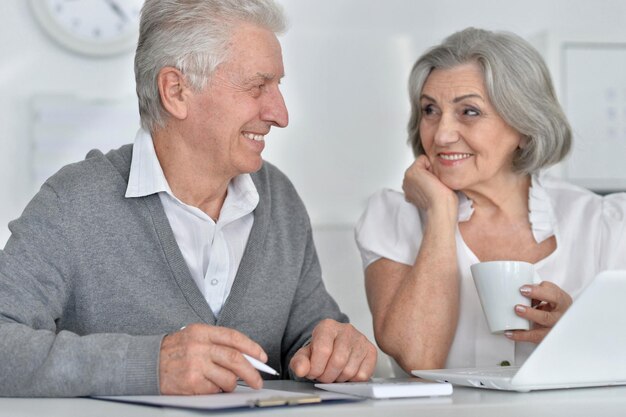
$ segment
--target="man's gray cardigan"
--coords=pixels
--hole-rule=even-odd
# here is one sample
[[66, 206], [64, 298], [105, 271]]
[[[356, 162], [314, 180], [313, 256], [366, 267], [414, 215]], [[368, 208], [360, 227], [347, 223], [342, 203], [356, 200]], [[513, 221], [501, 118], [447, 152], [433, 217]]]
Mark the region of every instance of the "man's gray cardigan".
[[347, 321], [324, 287], [305, 208], [292, 185], [280, 171], [266, 162], [260, 171], [251, 175], [260, 197], [248, 243], [230, 294], [217, 320], [194, 282], [174, 237], [158, 195], [136, 198], [125, 198], [133, 146], [128, 145], [104, 155], [97, 151], [91, 151], [86, 160], [65, 167], [47, 181], [29, 204], [20, 218], [10, 223], [11, 236], [0, 256], [0, 396], [58, 396], [159, 394], [158, 367], [160, 344], [164, 335], [190, 323], [200, 322], [239, 330], [260, 344], [269, 356], [269, 365], [287, 376], [289, 359], [308, 340], [315, 325], [323, 318]]

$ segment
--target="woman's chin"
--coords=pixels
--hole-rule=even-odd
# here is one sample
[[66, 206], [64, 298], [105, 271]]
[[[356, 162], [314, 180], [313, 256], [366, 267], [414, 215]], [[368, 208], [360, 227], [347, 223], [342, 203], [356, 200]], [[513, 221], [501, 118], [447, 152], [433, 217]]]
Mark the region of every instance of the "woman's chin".
[[439, 179], [445, 186], [454, 191], [462, 191], [463, 189], [467, 184], [467, 182], [459, 178], [454, 178], [446, 176], [441, 176], [437, 175]]

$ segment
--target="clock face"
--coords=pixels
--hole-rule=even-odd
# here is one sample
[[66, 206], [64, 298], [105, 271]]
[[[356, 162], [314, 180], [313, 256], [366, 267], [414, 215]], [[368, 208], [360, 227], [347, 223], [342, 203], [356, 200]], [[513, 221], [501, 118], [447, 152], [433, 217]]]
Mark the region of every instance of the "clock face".
[[49, 35], [62, 45], [76, 52], [91, 55], [112, 55], [132, 50], [136, 45], [138, 35], [139, 17], [143, 0], [30, 0], [31, 7], [38, 20]]

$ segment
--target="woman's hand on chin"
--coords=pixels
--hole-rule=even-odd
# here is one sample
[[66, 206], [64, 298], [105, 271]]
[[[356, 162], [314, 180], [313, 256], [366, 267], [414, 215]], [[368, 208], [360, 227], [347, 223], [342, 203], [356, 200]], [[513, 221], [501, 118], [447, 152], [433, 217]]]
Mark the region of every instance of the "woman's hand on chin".
[[458, 201], [456, 194], [452, 190], [442, 183], [432, 171], [432, 166], [427, 156], [421, 154], [405, 172], [403, 183], [403, 190], [405, 195], [405, 199], [419, 208], [430, 211], [446, 204], [456, 209]]

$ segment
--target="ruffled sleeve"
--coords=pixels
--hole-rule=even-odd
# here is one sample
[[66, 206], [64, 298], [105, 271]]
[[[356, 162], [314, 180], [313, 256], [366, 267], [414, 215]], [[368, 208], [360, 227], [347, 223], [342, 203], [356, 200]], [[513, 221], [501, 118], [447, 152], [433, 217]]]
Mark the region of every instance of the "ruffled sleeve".
[[422, 223], [418, 209], [413, 205], [405, 200], [404, 194], [388, 189], [383, 189], [375, 194], [370, 198], [366, 209], [357, 223], [355, 231], [356, 242], [361, 254], [364, 269], [379, 258], [386, 258], [393, 261], [413, 266], [422, 239], [423, 233]]
[[602, 203], [601, 246], [602, 244], [600, 270], [611, 269], [626, 269], [626, 193], [615, 193], [604, 197]]
[[540, 243], [554, 235], [555, 216], [553, 210], [551, 201], [549, 196], [542, 184], [542, 177], [539, 175], [533, 175], [531, 179], [531, 186], [529, 190], [529, 220], [531, 224], [532, 232], [536, 242]]

